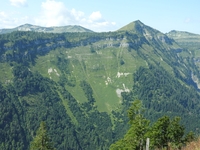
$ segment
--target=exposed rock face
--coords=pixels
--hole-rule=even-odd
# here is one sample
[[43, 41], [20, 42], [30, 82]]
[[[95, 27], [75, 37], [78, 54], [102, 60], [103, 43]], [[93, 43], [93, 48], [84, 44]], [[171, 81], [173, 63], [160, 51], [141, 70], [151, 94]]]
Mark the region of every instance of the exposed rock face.
[[[95, 37], [91, 37], [87, 39], [82, 40], [77, 42], [69, 42], [65, 39], [62, 37], [58, 37], [54, 39], [37, 40], [37, 39], [33, 41], [30, 43], [25, 43], [21, 44], [20, 42], [15, 44], [14, 46], [4, 46], [0, 47], [2, 51], [7, 52], [5, 51], [10, 51], [10, 50], [14, 52], [14, 53], [12, 56], [10, 53], [8, 54], [5, 53], [0, 56], [1, 57], [1, 61], [5, 61], [12, 60], [25, 57], [29, 55], [29, 54], [33, 54], [33, 53], [37, 55], [37, 54], [42, 55], [47, 53], [50, 51], [59, 47], [62, 47], [67, 48], [72, 47], [87, 46], [93, 43], [100, 41], [102, 41], [102, 44], [100, 45], [96, 45], [96, 47], [104, 48], [109, 47], [128, 47], [135, 44], [131, 43], [127, 43], [127, 42], [126, 38], [114, 38], [114, 37], [103, 39], [105, 38]], [[15, 50], [15, 49], [19, 49], [21, 51], [17, 53], [15, 53]]]

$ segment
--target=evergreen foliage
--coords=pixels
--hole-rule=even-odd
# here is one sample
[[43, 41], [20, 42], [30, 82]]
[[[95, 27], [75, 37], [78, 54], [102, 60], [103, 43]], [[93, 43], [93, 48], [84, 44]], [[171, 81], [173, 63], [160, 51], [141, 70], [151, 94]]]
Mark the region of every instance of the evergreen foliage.
[[93, 91], [90, 85], [85, 81], [85, 80], [81, 82], [80, 85], [82, 88], [87, 98], [90, 103], [90, 104], [94, 104], [95, 100], [93, 96]]
[[164, 116], [160, 118], [151, 126], [150, 125], [150, 121], [143, 117], [143, 116], [141, 112], [142, 108], [142, 102], [138, 100], [135, 100], [132, 104], [128, 111], [128, 115], [129, 119], [130, 127], [129, 129], [122, 139], [119, 140], [110, 146], [110, 150], [140, 150], [144, 148], [146, 143], [145, 144], [146, 138], [150, 138], [150, 148], [153, 149], [162, 149], [172, 147], [176, 149], [180, 149], [183, 145], [185, 145], [188, 140], [194, 139], [194, 134], [191, 132], [185, 136], [185, 131], [183, 125], [180, 124], [180, 117], [175, 117], [171, 120], [168, 116]]
[[156, 121], [149, 132], [149, 137], [151, 140], [151, 144], [150, 142], [151, 147], [162, 149], [163, 148], [169, 148], [169, 146], [176, 148], [181, 148], [185, 141], [184, 136], [184, 129], [183, 125], [180, 125], [180, 117], [176, 117], [171, 120], [170, 119], [168, 116], [164, 116], [160, 118], [159, 118], [157, 122]]
[[40, 125], [39, 130], [38, 128], [37, 133], [35, 137], [31, 143], [30, 150], [56, 150], [53, 148], [53, 144], [52, 144], [47, 132], [47, 128], [45, 122], [41, 122]]
[[133, 150], [142, 149], [145, 139], [145, 135], [148, 129], [149, 123], [149, 121], [143, 117], [142, 112], [141, 114], [142, 109], [142, 105], [141, 101], [137, 100], [135, 100], [128, 111], [128, 115], [129, 119], [130, 127], [126, 134], [125, 134], [124, 138], [118, 141], [114, 144], [111, 145], [110, 150], [118, 150], [122, 149]]
[[[99, 112], [92, 102], [89, 101], [80, 105], [69, 92], [63, 87], [57, 88], [57, 84], [51, 80], [42, 76], [37, 72], [33, 72], [22, 64], [13, 65], [13, 71], [14, 77], [13, 84], [10, 84], [4, 87], [1, 83], [0, 86], [0, 93], [1, 91], [0, 100], [1, 118], [0, 127], [1, 133], [0, 144], [1, 142], [0, 148], [5, 150], [14, 148], [24, 150], [28, 149], [33, 136], [38, 127], [38, 125], [41, 121], [45, 121], [48, 125], [48, 132], [56, 149], [105, 149], [112, 143], [113, 133], [111, 120], [108, 114], [104, 112]], [[71, 118], [66, 111], [59, 96], [59, 92], [68, 104], [73, 115], [77, 121], [76, 125], [73, 124]], [[89, 88], [89, 84], [85, 82], [85, 91], [87, 86]], [[92, 94], [92, 88], [89, 94]], [[44, 126], [43, 122], [40, 126]]]
[[[154, 121], [163, 116], [167, 115], [171, 117], [180, 116], [182, 119], [181, 123], [183, 123], [186, 127], [186, 131], [192, 130], [195, 132], [195, 126], [200, 123], [199, 121], [199, 117], [194, 114], [200, 112], [200, 108], [198, 104], [198, 99], [200, 99], [199, 94], [195, 91], [193, 87], [187, 87], [182, 84], [178, 81], [173, 78], [171, 74], [167, 73], [162, 67], [151, 66], [150, 68], [145, 68], [141, 67], [134, 75], [134, 81], [133, 92], [129, 94], [139, 99], [143, 99], [143, 104], [147, 110], [145, 114], [146, 117], [151, 120]], [[124, 103], [128, 103], [126, 99], [131, 99], [126, 95]], [[192, 124], [188, 124], [188, 122], [195, 122]], [[188, 112], [192, 112], [189, 115]]]

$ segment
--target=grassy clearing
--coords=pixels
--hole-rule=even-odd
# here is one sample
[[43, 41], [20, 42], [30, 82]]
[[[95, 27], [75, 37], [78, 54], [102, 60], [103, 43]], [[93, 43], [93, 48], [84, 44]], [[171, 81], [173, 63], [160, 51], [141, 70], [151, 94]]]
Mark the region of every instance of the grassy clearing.
[[[166, 62], [162, 60], [162, 54], [155, 54], [153, 47], [146, 45], [137, 50], [129, 50], [125, 47], [117, 47], [111, 46], [120, 41], [108, 40], [100, 41], [87, 46], [83, 46], [71, 48], [59, 48], [55, 50], [50, 51], [47, 55], [43, 56], [38, 56], [36, 65], [31, 68], [38, 71], [43, 75], [50, 78], [55, 81], [59, 81], [59, 76], [53, 71], [52, 73], [48, 73], [48, 69], [52, 68], [52, 70], [56, 69], [59, 75], [61, 72], [56, 65], [58, 60], [57, 57], [61, 56], [69, 60], [70, 64], [70, 76], [73, 76], [76, 80], [76, 86], [74, 87], [66, 86], [67, 90], [71, 93], [78, 102], [82, 103], [88, 101], [82, 89], [79, 84], [82, 80], [86, 80], [91, 86], [93, 90], [96, 101], [97, 108], [101, 111], [111, 112], [111, 110], [118, 108], [120, 104], [121, 98], [118, 97], [116, 91], [118, 89], [124, 90], [124, 88], [132, 89], [133, 83], [133, 73], [141, 66], [148, 67], [149, 63], [161, 62], [159, 63], [168, 70], [172, 70]], [[94, 51], [90, 51], [93, 45]], [[120, 74], [120, 77], [117, 77], [117, 74]], [[107, 47], [104, 46], [107, 45]]]
[[119, 104], [120, 100], [117, 96], [116, 91], [117, 90], [113, 87], [109, 85], [106, 85], [105, 81], [104, 81], [100, 79], [98, 80], [90, 80], [90, 84], [93, 90], [94, 96], [96, 100], [96, 105], [98, 106], [98, 110], [101, 111], [105, 111], [110, 113], [113, 109], [113, 107]]
[[[109, 47], [104, 49], [100, 49], [95, 53], [91, 53], [89, 46], [83, 47], [79, 47], [70, 49], [64, 49], [57, 51], [52, 51], [44, 56], [38, 56], [37, 63], [33, 68], [34, 70], [38, 70], [43, 76], [50, 77], [55, 81], [59, 81], [59, 77], [53, 72], [49, 74], [47, 70], [51, 68], [54, 70], [55, 68], [60, 75], [60, 70], [56, 67], [56, 61], [57, 61], [56, 57], [62, 53], [67, 59], [70, 59], [70, 63], [72, 70], [72, 74], [76, 79], [76, 83], [77, 83], [75, 87], [66, 86], [67, 89], [73, 96], [78, 102], [82, 103], [88, 101], [82, 89], [79, 85], [80, 81], [87, 80], [90, 84], [93, 90], [95, 99], [96, 99], [96, 103], [98, 110], [108, 112], [112, 112], [110, 111], [119, 107], [121, 99], [117, 96], [116, 89], [118, 88], [123, 90], [124, 86], [129, 89], [131, 89], [133, 85], [133, 79], [132, 75], [135, 70], [139, 67], [137, 66], [142, 66], [146, 65], [145, 61], [140, 57], [136, 54], [138, 53], [134, 50], [130, 52], [125, 48], [119, 48]], [[123, 75], [119, 77], [116, 77], [118, 72], [121, 73], [129, 73], [127, 76]], [[120, 60], [124, 60], [124, 65], [120, 64]], [[68, 105], [63, 101], [64, 105]]]
[[84, 92], [80, 86], [79, 87], [80, 83], [79, 85], [80, 82], [79, 81], [75, 87], [66, 86], [66, 88], [72, 95], [79, 103], [83, 103], [88, 101], [84, 93]]

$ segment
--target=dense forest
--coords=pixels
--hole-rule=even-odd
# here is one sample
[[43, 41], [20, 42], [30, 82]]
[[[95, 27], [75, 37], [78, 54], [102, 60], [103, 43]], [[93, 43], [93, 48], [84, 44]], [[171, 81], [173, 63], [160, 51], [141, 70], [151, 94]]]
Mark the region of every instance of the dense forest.
[[[51, 138], [57, 149], [106, 149], [111, 143], [110, 139], [113, 139], [112, 123], [108, 114], [104, 112], [100, 112], [92, 105], [92, 95], [88, 94], [89, 99], [91, 96], [91, 101], [89, 101], [80, 105], [65, 88], [58, 89], [56, 83], [49, 79], [43, 77], [38, 73], [32, 73], [27, 67], [19, 64], [13, 66], [13, 70], [14, 78], [13, 83], [4, 87], [1, 83], [1, 119], [1, 148], [4, 149], [24, 149], [28, 149], [30, 142], [34, 136], [37, 129], [41, 121], [46, 121]], [[62, 94], [64, 100], [68, 103], [73, 116], [69, 116], [66, 111], [58, 94]], [[87, 83], [83, 82], [83, 88], [86, 89], [86, 93], [92, 91], [87, 91]], [[73, 124], [71, 117], [75, 117], [75, 124]]]
[[[200, 112], [199, 91], [196, 84], [191, 77], [191, 73], [198, 78], [198, 68], [195, 64], [192, 57], [185, 55], [190, 53], [185, 49], [183, 51], [173, 40], [160, 33], [148, 27], [138, 24], [135, 31], [122, 31], [103, 33], [64, 33], [60, 34], [28, 32], [16, 32], [0, 35], [0, 144], [0, 149], [10, 150], [14, 149], [25, 150], [29, 149], [37, 138], [37, 130], [41, 128], [41, 121], [46, 123], [45, 128], [51, 141], [53, 147], [59, 150], [67, 149], [92, 150], [94, 149], [105, 150], [112, 148], [111, 144], [120, 142], [124, 138], [129, 137], [129, 133], [141, 134], [135, 132], [138, 119], [144, 123], [145, 134], [154, 140], [156, 135], [150, 134], [151, 130], [156, 130], [164, 121], [168, 122], [170, 127], [174, 123], [180, 131], [181, 139], [184, 139], [189, 132], [192, 131], [199, 136]], [[136, 122], [130, 120], [130, 114], [127, 116], [127, 111], [137, 99], [140, 99], [145, 110], [142, 116], [137, 116]], [[152, 33], [152, 39], [143, 35], [147, 31]], [[153, 147], [159, 147], [155, 140]], [[151, 129], [146, 132], [146, 127]], [[140, 142], [142, 137], [138, 137]]]
[[[153, 66], [148, 69], [142, 68], [140, 68], [134, 75], [134, 83], [132, 94], [136, 97], [143, 100], [143, 103], [146, 109], [148, 109], [148, 113], [144, 114], [151, 120], [154, 120], [161, 116], [166, 115], [173, 117], [176, 116], [180, 116], [182, 119], [182, 123], [187, 124], [186, 128], [187, 130], [196, 128], [193, 126], [197, 126], [200, 122], [199, 121], [199, 116], [198, 116], [194, 114], [199, 114], [200, 110], [199, 106], [198, 105], [200, 97], [198, 93], [196, 91], [194, 87], [186, 87], [182, 85], [179, 81], [175, 80], [161, 67], [155, 67]], [[195, 119], [195, 123], [190, 123], [188, 122], [193, 122]], [[153, 110], [157, 112], [156, 113], [151, 111]], [[154, 115], [151, 114], [153, 113]]]

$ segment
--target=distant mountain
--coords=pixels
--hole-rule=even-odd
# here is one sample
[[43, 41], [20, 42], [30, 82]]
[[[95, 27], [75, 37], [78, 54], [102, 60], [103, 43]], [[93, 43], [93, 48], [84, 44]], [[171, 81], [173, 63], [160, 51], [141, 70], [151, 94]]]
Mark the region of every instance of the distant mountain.
[[58, 27], [43, 27], [29, 24], [26, 24], [22, 25], [18, 27], [10, 29], [0, 29], [0, 34], [10, 33], [14, 31], [32, 31], [37, 32], [52, 33], [56, 33], [73, 32], [92, 32], [94, 31], [85, 28], [81, 26], [75, 25], [62, 26]]
[[168, 34], [167, 32], [167, 36], [168, 36], [176, 40], [184, 39], [188, 39], [186, 40], [190, 39], [191, 40], [196, 39], [200, 39], [200, 35], [198, 34], [196, 34], [184, 31], [179, 31], [174, 30], [170, 31]]
[[[173, 30], [166, 34], [166, 35], [171, 38], [173, 38], [178, 45], [184, 49], [185, 52], [184, 53], [180, 53], [181, 54], [183, 59], [188, 61], [189, 59], [189, 57], [192, 61], [190, 63], [195, 65], [194, 69], [192, 71], [192, 78], [195, 82], [196, 83], [198, 88], [200, 89], [200, 80], [198, 78], [200, 77], [199, 70], [200, 69], [196, 69], [200, 67], [200, 36], [199, 34], [189, 33], [191, 32], [179, 31]], [[186, 52], [187, 50], [187, 53], [185, 53]]]
[[200, 50], [200, 35], [196, 34], [183, 31], [177, 31], [173, 30], [166, 34], [167, 36], [174, 39], [178, 44], [184, 48], [191, 50]]

